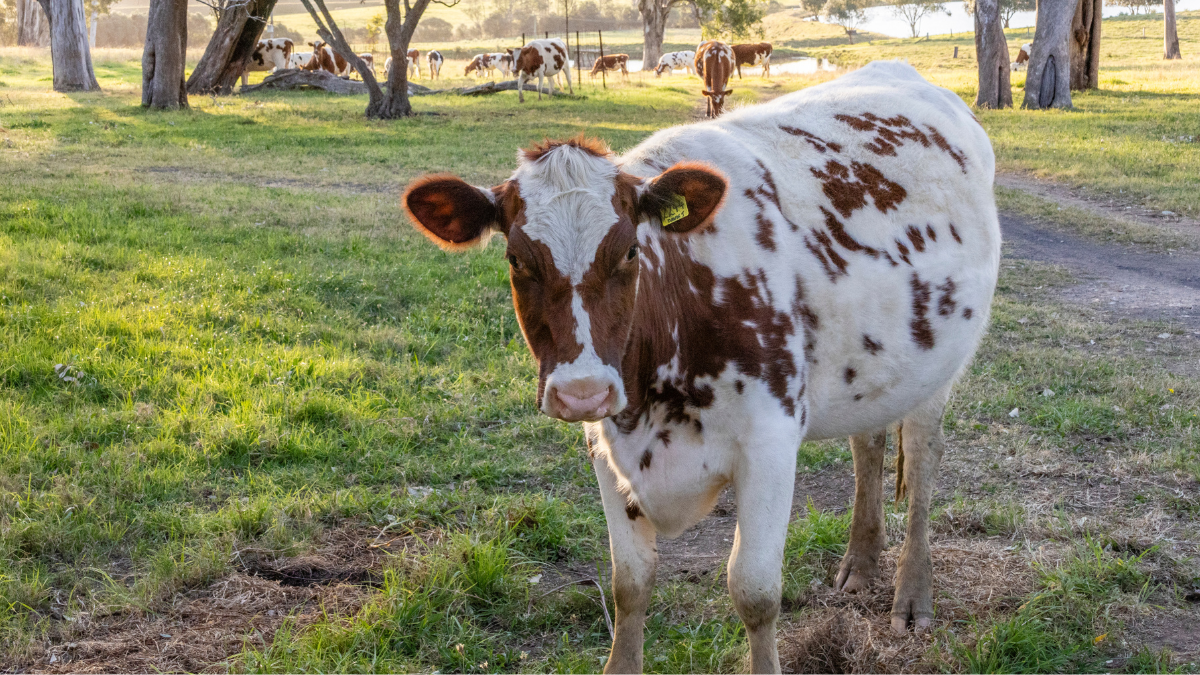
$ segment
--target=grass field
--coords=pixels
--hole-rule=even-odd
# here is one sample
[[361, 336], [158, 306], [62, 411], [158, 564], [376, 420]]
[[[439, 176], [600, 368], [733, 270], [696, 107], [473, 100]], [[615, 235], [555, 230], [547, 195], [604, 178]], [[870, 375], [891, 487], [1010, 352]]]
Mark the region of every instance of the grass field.
[[[194, 99], [188, 112], [158, 113], [137, 107], [141, 56], [132, 50], [96, 53], [101, 94], [54, 95], [46, 54], [0, 49], [0, 608], [0, 669], [314, 671], [594, 671], [610, 643], [596, 587], [561, 583], [608, 575], [604, 521], [580, 430], [535, 413], [533, 366], [517, 329], [499, 247], [453, 257], [435, 250], [408, 227], [395, 202], [400, 185], [426, 171], [449, 170], [481, 185], [507, 178], [517, 147], [541, 138], [588, 132], [626, 150], [657, 129], [692, 119], [699, 102], [694, 78], [646, 79], [518, 107], [514, 96], [417, 98], [415, 118], [389, 123], [363, 121], [364, 100], [311, 92]], [[990, 334], [950, 406], [945, 425], [950, 443], [935, 520], [939, 623], [931, 634], [901, 639], [883, 635], [890, 586], [849, 601], [827, 587], [847, 538], [848, 514], [842, 492], [850, 473], [845, 443], [806, 444], [800, 451], [801, 483], [809, 491], [789, 534], [782, 651], [791, 668], [859, 667], [1007, 672], [1196, 670], [1196, 662], [1172, 662], [1154, 628], [1193, 625], [1200, 473], [1199, 390], [1193, 339], [1180, 326], [1112, 318], [1053, 298], [1071, 278], [1057, 267], [1005, 262]], [[1106, 21], [1103, 90], [1077, 97], [1073, 113], [983, 112], [1001, 165], [1194, 215], [1200, 214], [1197, 145], [1178, 136], [1200, 137], [1200, 16], [1183, 15], [1184, 62], [1154, 61], [1159, 42], [1139, 38], [1144, 20]], [[675, 565], [661, 574], [647, 630], [647, 668], [657, 673], [744, 668], [744, 632], [728, 601], [719, 559]], [[952, 40], [810, 49], [837, 58], [904, 57], [968, 99], [972, 96], [970, 61], [947, 63]], [[736, 100], [749, 104], [823, 79], [735, 80]], [[904, 532], [894, 512], [888, 519], [893, 544]]]

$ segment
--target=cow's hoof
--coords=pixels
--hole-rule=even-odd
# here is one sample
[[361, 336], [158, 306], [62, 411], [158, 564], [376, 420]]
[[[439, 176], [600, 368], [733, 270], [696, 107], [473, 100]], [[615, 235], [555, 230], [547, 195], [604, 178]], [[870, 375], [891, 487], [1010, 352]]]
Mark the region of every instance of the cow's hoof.
[[931, 584], [927, 579], [923, 580], [919, 579], [913, 580], [906, 579], [902, 569], [898, 575], [896, 592], [891, 613], [891, 622], [893, 630], [898, 633], [905, 632], [910, 621], [917, 631], [931, 628], [934, 616]]
[[842, 563], [835, 579], [834, 588], [847, 593], [854, 593], [865, 591], [878, 576], [878, 565], [874, 564], [860, 556], [847, 554]]

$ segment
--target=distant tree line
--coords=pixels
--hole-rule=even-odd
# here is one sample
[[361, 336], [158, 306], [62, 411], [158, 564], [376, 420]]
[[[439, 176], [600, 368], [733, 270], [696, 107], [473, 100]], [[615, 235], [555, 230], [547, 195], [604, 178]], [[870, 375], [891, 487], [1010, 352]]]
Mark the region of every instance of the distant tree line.
[[[565, 15], [562, 0], [463, 0], [461, 7], [471, 21], [456, 26], [451, 34], [445, 34], [443, 25], [436, 28], [436, 37], [427, 38], [420, 32], [429, 22], [447, 23], [430, 17], [423, 19], [413, 40], [425, 41], [504, 38], [526, 34], [530, 40], [535, 33], [539, 36], [547, 32], [562, 34], [564, 30], [581, 31], [636, 29], [642, 27], [643, 21], [636, 7], [604, 0], [570, 1]], [[671, 27], [699, 27], [700, 23], [692, 11], [673, 12]]]

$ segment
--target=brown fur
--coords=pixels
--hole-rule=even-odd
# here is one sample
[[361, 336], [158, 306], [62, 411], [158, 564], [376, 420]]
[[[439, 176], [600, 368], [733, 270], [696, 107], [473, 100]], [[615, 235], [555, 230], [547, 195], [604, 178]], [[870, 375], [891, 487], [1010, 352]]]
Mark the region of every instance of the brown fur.
[[735, 56], [735, 66], [740, 80], [742, 76], [741, 69], [742, 65], [754, 66], [759, 57], [763, 57], [763, 77], [769, 77], [769, 58], [773, 50], [771, 43], [767, 42], [756, 43], [736, 44], [731, 46]]
[[596, 60], [590, 73], [592, 77], [604, 71], [619, 70], [624, 76], [628, 77], [627, 63], [629, 58], [627, 54], [615, 54], [611, 55], [606, 55]]

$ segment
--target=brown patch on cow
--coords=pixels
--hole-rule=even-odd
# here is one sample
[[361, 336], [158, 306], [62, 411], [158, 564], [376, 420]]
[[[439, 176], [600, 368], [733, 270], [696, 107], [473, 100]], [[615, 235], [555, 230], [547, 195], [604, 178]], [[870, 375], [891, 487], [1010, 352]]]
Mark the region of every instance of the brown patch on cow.
[[897, 249], [900, 259], [905, 263], [911, 265], [911, 261], [909, 257], [910, 252], [907, 246], [899, 240], [896, 240]]
[[639, 505], [635, 502], [631, 502], [626, 505], [625, 511], [630, 520], [635, 520], [642, 515]]
[[907, 141], [913, 141], [927, 148], [936, 147], [950, 155], [956, 162], [964, 173], [966, 172], [965, 155], [950, 144], [934, 127], [926, 125], [927, 132], [922, 130], [903, 115], [887, 118], [883, 118], [868, 112], [856, 117], [842, 114], [836, 115], [835, 118], [847, 124], [853, 129], [866, 133], [875, 133], [875, 138], [863, 146], [879, 156], [897, 156], [896, 149]]
[[823, 207], [819, 207], [825, 218], [825, 224], [834, 240], [840, 245], [851, 252], [860, 252], [872, 258], [877, 258], [881, 255], [878, 250], [860, 243], [845, 231], [844, 225], [836, 218], [836, 216]]
[[951, 223], [949, 225], [949, 229], [951, 233], [952, 237], [957, 243], [962, 244], [962, 240], [955, 226]]
[[940, 291], [937, 310], [939, 316], [948, 317], [954, 314], [958, 308], [953, 296], [956, 290], [956, 286], [951, 278], [947, 277], [944, 283], [938, 286], [936, 290]]
[[612, 152], [604, 141], [598, 138], [588, 138], [582, 133], [577, 136], [567, 139], [560, 140], [554, 139], [545, 139], [539, 143], [535, 143], [529, 147], [520, 151], [524, 160], [531, 162], [536, 162], [553, 150], [560, 147], [576, 148], [598, 158], [608, 159], [612, 157]]
[[906, 234], [909, 240], [917, 252], [924, 252], [926, 245], [924, 238], [918, 228], [912, 225], [909, 225], [906, 230]]
[[744, 393], [744, 382], [739, 379], [735, 381], [735, 390], [739, 395]]
[[532, 44], [524, 46], [519, 53], [516, 61], [515, 68], [518, 74], [523, 73], [529, 75], [536, 75], [539, 69], [543, 67], [544, 61], [539, 49]]
[[962, 315], [965, 320], [970, 320], [973, 315], [973, 310], [968, 307], [963, 309]]
[[830, 151], [835, 152], [841, 152], [842, 146], [835, 142], [827, 141], [807, 131], [794, 127], [786, 125], [780, 125], [780, 129], [792, 135], [799, 136], [809, 143], [814, 149], [823, 154]]
[[937, 242], [937, 236], [935, 231], [930, 224], [927, 224], [926, 229], [926, 236], [933, 242]]
[[[798, 274], [795, 278], [795, 295], [792, 302], [792, 315], [801, 321], [805, 331], [804, 350], [806, 361], [815, 362], [812, 356], [815, 350], [815, 335], [819, 327], [819, 318], [807, 303], [805, 286], [801, 277]], [[798, 396], [802, 396], [805, 388], [803, 382]]]
[[857, 375], [857, 371], [853, 368], [847, 367], [844, 372], [844, 379], [847, 385], [852, 384]]
[[827, 232], [813, 228], [804, 238], [806, 248], [818, 259], [831, 282], [836, 282], [840, 276], [846, 275], [848, 263], [833, 247], [833, 242]]
[[643, 471], [650, 468], [652, 460], [653, 455], [650, 449], [646, 449], [642, 455], [639, 461], [639, 469]]
[[[770, 172], [760, 160], [756, 160], [761, 173], [761, 181], [757, 188], [748, 188], [743, 192], [747, 198], [754, 202], [757, 208], [756, 217], [756, 240], [761, 247], [769, 251], [776, 251], [774, 236], [774, 223], [766, 216], [765, 211], [768, 203], [774, 206], [786, 220], [781, 211], [777, 187]], [[789, 220], [792, 231], [797, 231], [798, 227]]]
[[665, 446], [670, 446], [671, 433], [669, 429], [663, 429], [656, 434], [656, 438]]
[[930, 136], [936, 146], [954, 159], [964, 174], [967, 172], [966, 165], [966, 158], [964, 154], [956, 149], [932, 126], [926, 124], [926, 127], [929, 131]]
[[[756, 222], [757, 226], [756, 235], [756, 240], [759, 245], [766, 250], [772, 252], [776, 250], [776, 246], [773, 233], [773, 224], [764, 214], [760, 209], [756, 214]], [[752, 193], [749, 189], [745, 192]]]
[[[631, 217], [632, 210], [624, 202], [628, 197], [620, 189], [613, 196], [613, 207], [619, 218], [611, 227], [597, 248], [593, 262], [582, 278], [576, 289], [580, 296], [583, 308], [589, 316], [593, 347], [603, 363], [614, 366], [619, 372], [629, 336], [630, 320], [634, 313], [639, 267], [636, 226]], [[560, 311], [570, 314], [570, 294], [568, 293]]]
[[864, 396], [864, 395], [860, 393], [853, 395], [853, 400], [856, 401], [861, 401]]
[[910, 323], [910, 328], [913, 341], [923, 350], [931, 350], [935, 343], [932, 328], [927, 316], [932, 295], [929, 282], [922, 282], [915, 271], [910, 280], [910, 285], [912, 296], [912, 306], [914, 317]]
[[863, 349], [873, 355], [884, 349], [882, 343], [877, 342], [868, 335], [864, 333], [863, 338]]
[[822, 190], [830, 200], [834, 208], [844, 217], [848, 217], [855, 211], [867, 205], [866, 195], [870, 195], [877, 209], [882, 213], [895, 208], [908, 196], [906, 190], [898, 184], [885, 178], [879, 170], [872, 166], [855, 161], [848, 167], [834, 160], [829, 160], [822, 171], [814, 167], [810, 169], [813, 175], [822, 181]]

